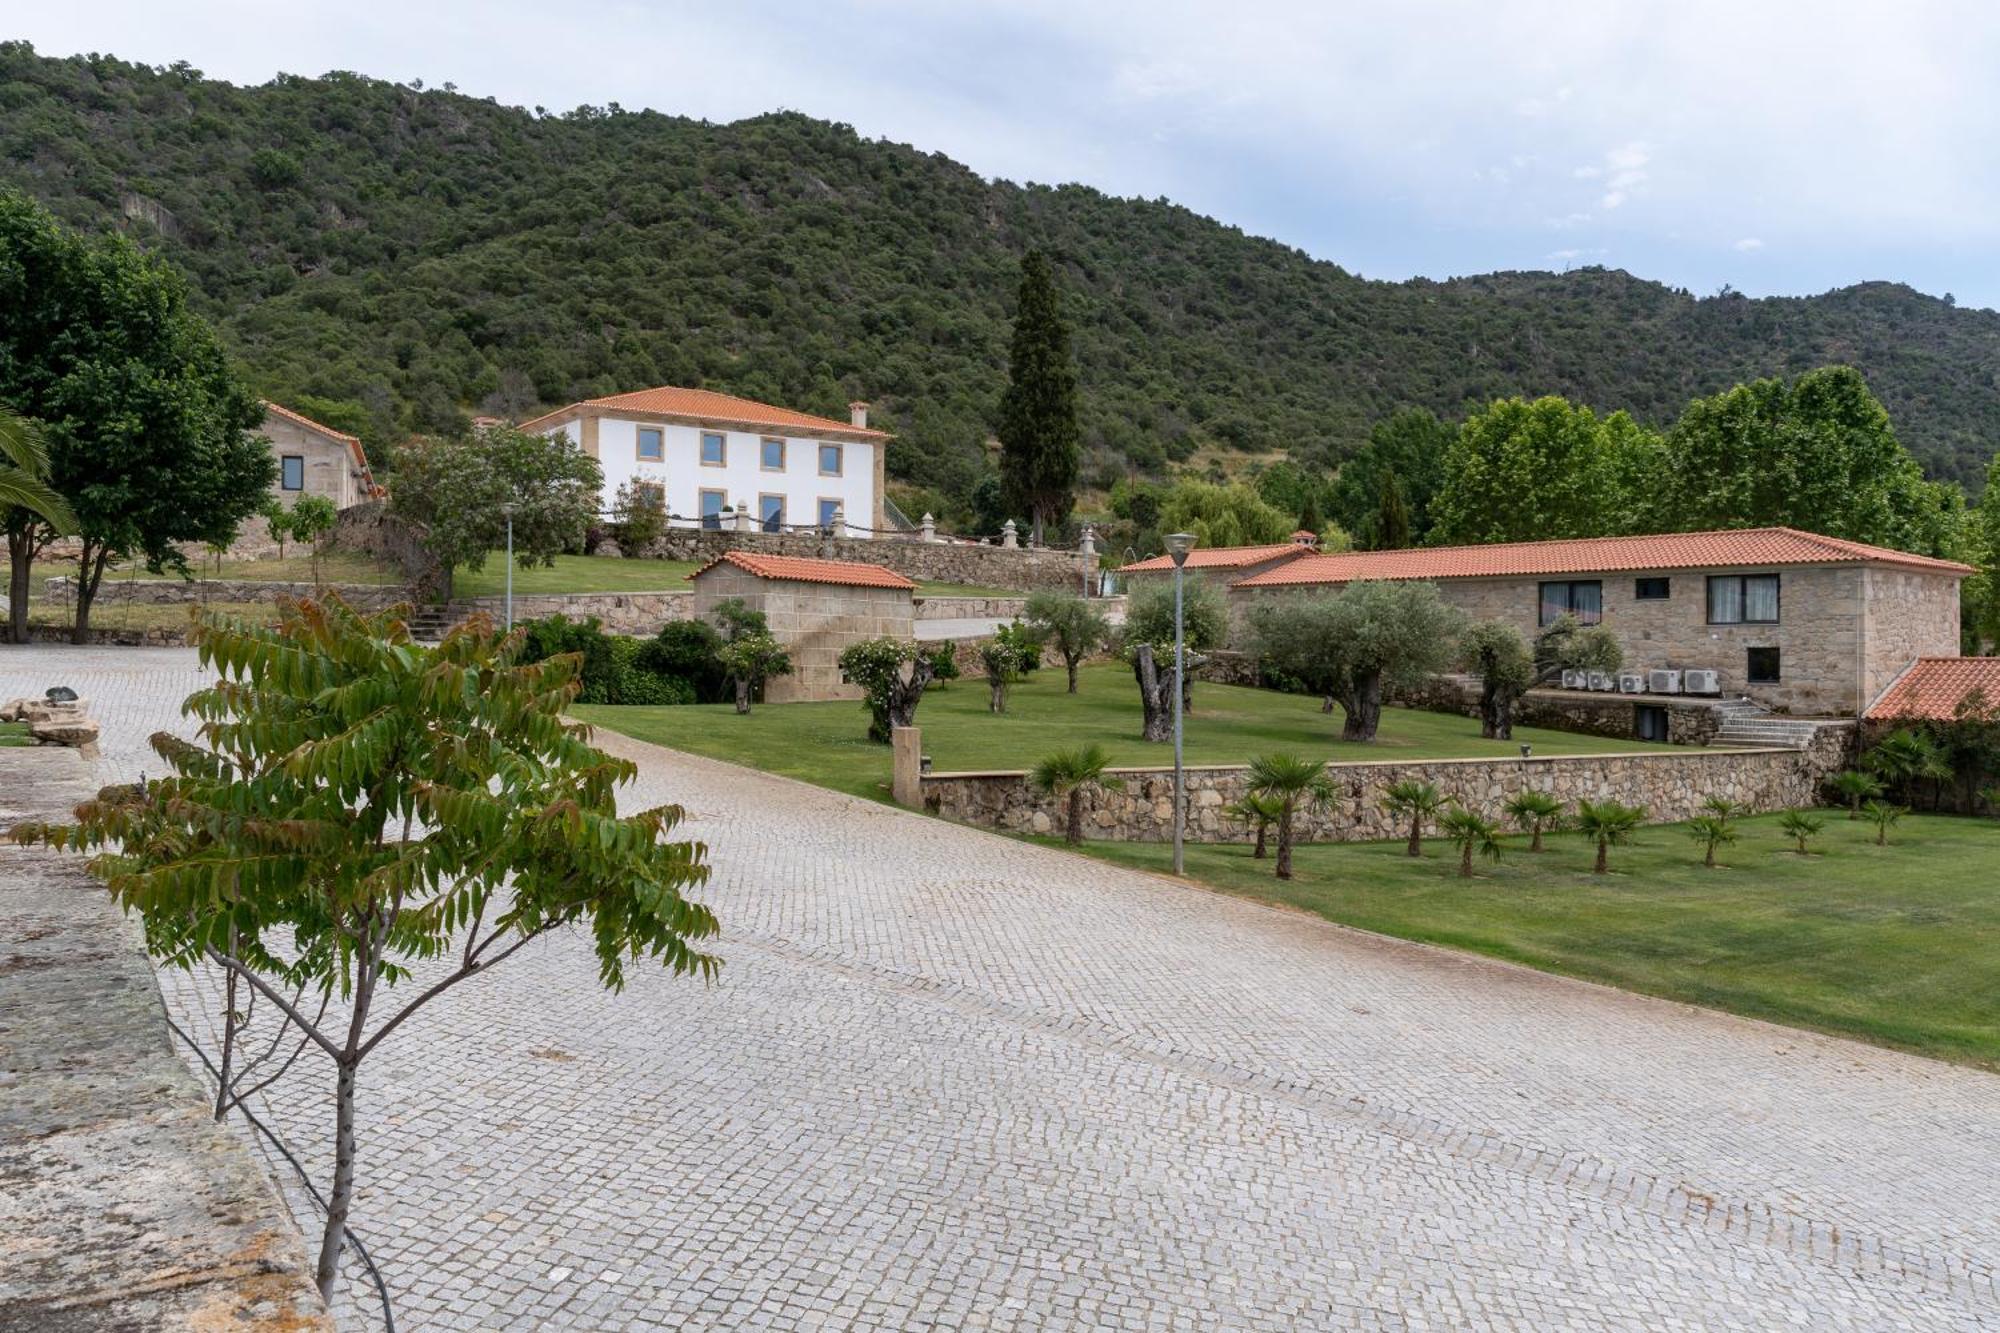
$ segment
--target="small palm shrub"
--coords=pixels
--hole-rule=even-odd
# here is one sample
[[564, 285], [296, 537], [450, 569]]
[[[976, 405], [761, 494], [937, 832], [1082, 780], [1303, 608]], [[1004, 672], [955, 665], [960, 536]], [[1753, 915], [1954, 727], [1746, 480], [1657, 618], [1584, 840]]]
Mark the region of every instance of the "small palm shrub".
[[1282, 815], [1282, 802], [1276, 797], [1251, 792], [1225, 808], [1227, 813], [1251, 826], [1254, 831], [1253, 859], [1264, 859], [1266, 855], [1267, 832]]
[[1058, 751], [1044, 758], [1030, 774], [1030, 784], [1038, 791], [1065, 800], [1065, 842], [1073, 847], [1082, 842], [1082, 800], [1088, 790], [1120, 790], [1124, 785], [1122, 778], [1108, 772], [1109, 755], [1101, 745], [1091, 745]]
[[1249, 775], [1250, 790], [1256, 794], [1279, 802], [1278, 835], [1275, 876], [1282, 879], [1291, 879], [1295, 815], [1300, 807], [1323, 808], [1334, 800], [1333, 789], [1325, 773], [1325, 761], [1316, 761], [1285, 754], [1272, 754], [1252, 758]]
[[1446, 805], [1446, 799], [1434, 784], [1407, 779], [1390, 785], [1383, 790], [1382, 804], [1392, 815], [1410, 820], [1406, 853], [1412, 857], [1420, 857], [1422, 836], [1425, 823], [1435, 818]]
[[1497, 861], [1502, 853], [1501, 830], [1496, 823], [1463, 806], [1454, 805], [1438, 819], [1439, 832], [1454, 843], [1460, 851], [1459, 874], [1461, 878], [1472, 878], [1475, 852]]
[[1564, 804], [1549, 793], [1525, 788], [1510, 798], [1505, 807], [1506, 812], [1531, 839], [1529, 849], [1531, 853], [1543, 852], [1543, 831], [1558, 827]]
[[1707, 813], [1689, 820], [1687, 827], [1690, 835], [1703, 846], [1704, 854], [1703, 863], [1706, 868], [1713, 869], [1717, 866], [1716, 855], [1718, 847], [1736, 842], [1739, 834], [1727, 814]]
[[1821, 832], [1824, 826], [1824, 820], [1806, 811], [1800, 810], [1789, 810], [1780, 815], [1779, 826], [1786, 836], [1793, 840], [1795, 853], [1802, 856], [1809, 855], [1809, 840]]
[[1848, 808], [1847, 819], [1856, 820], [1861, 819], [1861, 807], [1864, 802], [1880, 798], [1885, 792], [1880, 780], [1872, 774], [1858, 770], [1849, 769], [1835, 775], [1829, 782], [1829, 787], [1841, 798]]
[[1905, 807], [1872, 799], [1861, 807], [1861, 816], [1875, 827], [1876, 833], [1875, 843], [1879, 846], [1887, 846], [1889, 829], [1906, 813]]
[[1645, 818], [1648, 811], [1643, 807], [1627, 806], [1615, 800], [1596, 802], [1583, 800], [1578, 803], [1575, 831], [1596, 843], [1596, 854], [1593, 870], [1598, 874], [1608, 873], [1608, 848], [1626, 843]]

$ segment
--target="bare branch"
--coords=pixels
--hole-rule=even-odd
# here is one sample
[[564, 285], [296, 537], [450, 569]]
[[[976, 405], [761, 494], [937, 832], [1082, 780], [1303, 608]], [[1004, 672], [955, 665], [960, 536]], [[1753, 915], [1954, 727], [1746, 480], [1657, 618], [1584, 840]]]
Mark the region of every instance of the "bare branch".
[[[369, 1051], [419, 1008], [460, 982], [495, 965], [553, 927], [553, 923], [525, 934], [504, 950], [490, 959], [475, 958], [424, 991], [383, 1025], [358, 1049], [357, 1058], [365, 1057]], [[495, 934], [487, 939], [489, 944], [504, 937]]]
[[317, 1025], [306, 1020], [296, 1007], [289, 1003], [253, 971], [239, 961], [209, 946], [204, 952], [211, 960], [240, 975], [287, 1014], [292, 1021], [329, 1055], [337, 1059], [341, 1057], [341, 1050], [321, 1032]]

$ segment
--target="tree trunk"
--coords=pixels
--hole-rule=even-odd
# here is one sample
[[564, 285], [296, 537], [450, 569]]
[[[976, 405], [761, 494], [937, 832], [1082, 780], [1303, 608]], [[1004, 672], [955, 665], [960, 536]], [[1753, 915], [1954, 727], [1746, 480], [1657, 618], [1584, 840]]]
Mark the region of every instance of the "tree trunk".
[[989, 711], [996, 714], [1001, 714], [1005, 712], [1005, 699], [1006, 683], [1004, 678], [997, 676], [988, 676], [989, 692]]
[[1481, 737], [1485, 739], [1502, 739], [1498, 691], [1494, 682], [1487, 679], [1482, 681], [1480, 704]]
[[88, 644], [89, 616], [109, 555], [108, 547], [97, 545], [85, 538], [80, 558], [75, 588], [76, 598], [71, 643], [79, 645]]
[[1329, 694], [1322, 697], [1321, 712], [1324, 714], [1330, 714], [1335, 711], [1336, 700], [1333, 695]]
[[751, 711], [751, 682], [746, 678], [739, 677], [734, 680], [734, 710], [738, 715], [747, 714]]
[[337, 1067], [335, 1169], [332, 1184], [327, 1197], [327, 1210], [316, 1274], [317, 1284], [323, 1299], [331, 1306], [338, 1273], [338, 1263], [353, 1194], [355, 1153], [354, 1130], [354, 1101], [356, 1062], [344, 1059]]
[[10, 571], [9, 584], [9, 637], [13, 643], [25, 643], [28, 639], [28, 606], [31, 586], [32, 562], [35, 546], [30, 525], [9, 526], [7, 539]]
[[1171, 740], [1172, 730], [1173, 685], [1171, 666], [1163, 672], [1155, 660], [1152, 644], [1139, 644], [1133, 653], [1133, 670], [1141, 693], [1144, 718], [1142, 737], [1146, 742], [1163, 743]]
[[1381, 679], [1379, 673], [1372, 673], [1355, 679], [1340, 696], [1346, 714], [1343, 727], [1343, 739], [1358, 742], [1373, 741], [1378, 727], [1381, 709]]
[[1705, 851], [1704, 866], [1709, 869], [1716, 868], [1716, 851], [1715, 844], [1709, 842]]
[[1531, 853], [1539, 853], [1543, 851], [1543, 827], [1541, 821], [1535, 820], [1531, 827], [1531, 845], [1529, 849]]
[[1078, 682], [1080, 657], [1066, 657], [1067, 681], [1067, 692], [1071, 694], [1078, 693]]
[[880, 720], [887, 724], [878, 736], [871, 724], [871, 739], [888, 744], [892, 728], [913, 726], [916, 709], [934, 675], [934, 664], [928, 656], [920, 656], [913, 661], [910, 679], [904, 680], [899, 676], [891, 682]]
[[1081, 786], [1071, 788], [1067, 798], [1067, 822], [1065, 838], [1066, 843], [1071, 846], [1081, 845], [1082, 837], [1082, 802], [1083, 792]]
[[1597, 842], [1594, 873], [1601, 874], [1608, 873], [1608, 841], [1600, 837]]
[[1253, 859], [1264, 859], [1266, 855], [1267, 833], [1268, 824], [1260, 819], [1255, 825], [1255, 839], [1253, 851]]
[[[238, 977], [234, 969], [226, 969], [225, 974], [225, 1024], [219, 1062], [218, 1085], [213, 1118], [218, 1122], [224, 1121], [227, 1112], [236, 1032], [238, 1027], [236, 1008]], [[236, 951], [236, 929], [231, 926], [229, 951], [233, 957]]]
[[1290, 880], [1293, 876], [1292, 867], [1293, 837], [1293, 815], [1291, 802], [1287, 801], [1279, 818], [1275, 876], [1280, 879]]
[[1860, 816], [1861, 796], [1856, 792], [1850, 796], [1850, 802], [1848, 818], [1852, 820], [1858, 820]]
[[1421, 844], [1424, 815], [1421, 810], [1412, 810], [1411, 823], [1406, 849], [1407, 855], [1414, 858], [1421, 856]]
[[1461, 846], [1461, 859], [1459, 867], [1459, 874], [1461, 878], [1472, 878], [1474, 873], [1473, 860], [1474, 853], [1473, 844], [1469, 841]]
[[1031, 522], [1030, 545], [1031, 549], [1038, 549], [1042, 546], [1044, 530], [1044, 520], [1042, 510], [1037, 506], [1032, 513]]

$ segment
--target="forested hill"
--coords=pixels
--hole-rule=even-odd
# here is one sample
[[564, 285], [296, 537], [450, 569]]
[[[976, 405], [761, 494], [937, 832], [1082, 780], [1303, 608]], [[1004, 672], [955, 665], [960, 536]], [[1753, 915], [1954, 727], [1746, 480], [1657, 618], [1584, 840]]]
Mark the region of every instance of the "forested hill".
[[1050, 250], [1076, 326], [1092, 475], [1160, 466], [1206, 445], [1337, 458], [1399, 405], [1457, 415], [1469, 400], [1554, 392], [1664, 425], [1690, 397], [1748, 377], [1843, 361], [1860, 367], [1932, 474], [1972, 482], [2000, 437], [2000, 318], [1877, 282], [1803, 299], [1700, 298], [1616, 271], [1505, 273], [1445, 282], [1374, 282], [1166, 203], [1115, 199], [1089, 189], [988, 183], [960, 164], [792, 113], [718, 125], [655, 114], [593, 109], [552, 116], [343, 74], [245, 88], [107, 59], [50, 59], [0, 44], [0, 186], [23, 189], [80, 228], [123, 229], [186, 269], [259, 388], [273, 397], [344, 400], [375, 437], [666, 382], [713, 387], [838, 415], [858, 395], [900, 436], [890, 464], [895, 474], [963, 494], [978, 471], [1005, 371], [1006, 326], [1023, 249]]

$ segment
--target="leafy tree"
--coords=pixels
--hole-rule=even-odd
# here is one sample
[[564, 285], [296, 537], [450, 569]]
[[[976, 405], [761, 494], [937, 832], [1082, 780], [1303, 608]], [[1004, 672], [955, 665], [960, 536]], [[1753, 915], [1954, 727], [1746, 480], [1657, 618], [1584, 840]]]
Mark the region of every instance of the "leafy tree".
[[1382, 802], [1384, 807], [1392, 816], [1410, 821], [1406, 853], [1413, 858], [1421, 856], [1424, 825], [1435, 817], [1450, 803], [1434, 784], [1413, 779], [1404, 779], [1384, 787]]
[[285, 558], [288, 544], [293, 537], [291, 511], [277, 495], [267, 495], [257, 511], [259, 517], [264, 519], [269, 537], [278, 544], [280, 560]]
[[864, 692], [864, 704], [871, 718], [867, 738], [878, 743], [889, 744], [893, 728], [913, 726], [917, 707], [936, 670], [933, 658], [916, 642], [882, 637], [853, 644], [842, 651], [837, 661], [844, 676]]
[[1847, 803], [1849, 820], [1859, 820], [1862, 804], [1866, 801], [1877, 799], [1885, 793], [1880, 779], [1869, 773], [1851, 769], [1836, 774], [1829, 782], [1829, 786]]
[[1473, 878], [1475, 853], [1483, 854], [1497, 862], [1502, 854], [1501, 830], [1497, 824], [1481, 816], [1475, 811], [1461, 805], [1454, 805], [1443, 813], [1438, 822], [1440, 833], [1457, 846], [1460, 852], [1459, 873], [1461, 878]]
[[1078, 693], [1079, 667], [1084, 660], [1104, 646], [1110, 635], [1110, 625], [1103, 612], [1084, 598], [1069, 592], [1041, 589], [1029, 595], [1023, 609], [1028, 626], [1038, 634], [1042, 642], [1053, 647], [1066, 664], [1068, 693]]
[[764, 612], [751, 606], [741, 596], [719, 599], [711, 609], [710, 615], [725, 642], [732, 642], [747, 635], [770, 634], [768, 620]]
[[1563, 670], [1575, 669], [1616, 675], [1623, 663], [1623, 650], [1615, 632], [1605, 624], [1585, 626], [1572, 614], [1564, 613], [1542, 630], [1535, 640], [1536, 683], [1558, 678]]
[[1533, 652], [1519, 630], [1504, 621], [1488, 620], [1469, 625], [1459, 645], [1460, 665], [1481, 681], [1480, 713], [1482, 738], [1511, 739], [1514, 704], [1538, 680]]
[[1794, 852], [1803, 857], [1809, 854], [1809, 841], [1824, 829], [1824, 820], [1805, 811], [1793, 809], [1783, 812], [1778, 821], [1781, 831], [1794, 841]]
[[1042, 759], [1030, 773], [1030, 784], [1035, 790], [1066, 801], [1065, 842], [1071, 846], [1079, 846], [1083, 839], [1082, 799], [1088, 790], [1123, 790], [1123, 779], [1109, 772], [1110, 757], [1101, 745], [1093, 744], [1058, 751]]
[[1953, 777], [1952, 766], [1937, 740], [1927, 732], [1913, 727], [1899, 727], [1863, 753], [1861, 760], [1864, 767], [1879, 777], [1888, 788], [1901, 794], [1906, 805], [1911, 802], [1917, 783], [1924, 781], [1940, 783]]
[[1622, 470], [1619, 448], [1631, 445], [1635, 434], [1628, 420], [1611, 424], [1621, 413], [1601, 421], [1591, 410], [1550, 395], [1530, 402], [1517, 397], [1497, 401], [1466, 420], [1445, 459], [1445, 480], [1432, 506], [1433, 539], [1449, 543], [1501, 542], [1604, 535], [1626, 530], [1630, 506], [1619, 486]]
[[[619, 816], [613, 795], [637, 770], [586, 743], [587, 729], [561, 716], [576, 690], [578, 661], [566, 656], [525, 664], [513, 659], [515, 644], [476, 617], [433, 648], [412, 643], [393, 613], [362, 617], [335, 599], [285, 608], [276, 628], [208, 620], [196, 631], [200, 655], [220, 679], [187, 700], [201, 737], [193, 744], [163, 732], [152, 740], [173, 775], [144, 787], [115, 788], [78, 809], [76, 825], [17, 827], [15, 839], [99, 852], [89, 865], [124, 909], [141, 917], [148, 951], [169, 966], [217, 965], [273, 1006], [334, 1065], [334, 1171], [316, 1274], [322, 1295], [332, 1295], [357, 1172], [355, 1097], [365, 1059], [429, 1002], [557, 928], [589, 926], [603, 984], [621, 988], [628, 961], [655, 959], [676, 973], [714, 977], [720, 963], [694, 946], [718, 929], [710, 911], [682, 895], [708, 878], [703, 844], [668, 839], [683, 811], [667, 805]], [[313, 1011], [312, 996], [339, 999], [337, 1022]]]
[[1388, 549], [1396, 534], [1382, 531], [1382, 495], [1391, 474], [1409, 515], [1406, 545], [1424, 540], [1429, 533], [1431, 505], [1444, 479], [1444, 460], [1458, 433], [1426, 408], [1405, 408], [1374, 424], [1365, 446], [1341, 465], [1333, 493], [1332, 514], [1336, 521], [1353, 534], [1362, 549]]
[[1276, 798], [1251, 791], [1225, 808], [1228, 814], [1250, 826], [1254, 833], [1253, 859], [1266, 859], [1267, 832], [1276, 822], [1284, 810], [1282, 802]]
[[74, 532], [76, 520], [67, 502], [48, 485], [49, 457], [39, 424], [0, 408], [0, 524], [7, 533], [10, 561], [10, 638], [17, 643], [26, 641], [33, 558], [49, 538]]
[[1460, 635], [1464, 616], [1441, 600], [1433, 583], [1360, 581], [1334, 594], [1307, 594], [1273, 598], [1253, 604], [1249, 615], [1252, 638], [1263, 665], [1339, 701], [1345, 713], [1342, 738], [1352, 741], [1372, 741], [1378, 729], [1384, 689], [1389, 685], [1414, 683], [1445, 667]]
[[584, 533], [596, 514], [602, 479], [601, 467], [563, 434], [541, 436], [502, 427], [469, 437], [414, 440], [405, 446], [391, 494], [392, 509], [425, 528], [427, 548], [446, 570], [481, 569], [489, 552], [504, 547], [511, 504], [514, 550], [522, 567], [552, 566], [556, 555], [581, 546]]
[[1286, 512], [1264, 501], [1254, 489], [1241, 483], [1219, 484], [1182, 478], [1162, 495], [1160, 520], [1167, 530], [1191, 532], [1203, 548], [1275, 544], [1287, 541], [1294, 530], [1294, 520]]
[[1887, 845], [1889, 829], [1906, 813], [1905, 807], [1871, 799], [1862, 806], [1862, 816], [1876, 828], [1876, 845]]
[[320, 583], [320, 562], [322, 538], [333, 530], [338, 520], [338, 511], [331, 500], [322, 495], [300, 495], [290, 508], [287, 526], [289, 533], [298, 540], [308, 545], [315, 586]]
[[1918, 465], [1897, 439], [1887, 412], [1856, 369], [1829, 365], [1792, 379], [1762, 379], [1689, 404], [1667, 438], [1657, 495], [1664, 528], [1683, 530], [1780, 525], [1908, 550], [1933, 551], [1940, 542], [1941, 498], [1929, 488]]
[[[185, 282], [175, 271], [121, 238], [85, 240], [21, 197], [0, 191], [0, 404], [40, 424], [49, 458], [43, 482], [67, 501], [81, 542], [73, 628], [75, 642], [89, 642], [89, 615], [106, 567], [136, 557], [151, 571], [187, 571], [182, 543], [228, 543], [266, 494], [276, 466], [264, 445], [246, 434], [264, 415], [256, 397], [235, 377], [212, 330], [190, 310]], [[16, 558], [37, 540], [31, 535], [9, 544]]]
[[1985, 485], [1981, 502], [1968, 523], [1968, 555], [1979, 564], [1980, 573], [1963, 585], [1965, 632], [1969, 639], [1968, 655], [1978, 654], [1990, 646], [2000, 652], [2000, 452], [1996, 452], [1986, 470]]
[[640, 556], [663, 536], [669, 524], [663, 489], [657, 485], [643, 484], [629, 479], [620, 485], [614, 496], [609, 531], [624, 556]]
[[1024, 676], [1041, 669], [1042, 635], [1037, 627], [1017, 619], [1000, 626], [995, 630], [995, 639], [1011, 649], [1016, 659], [1015, 670], [1018, 675]]
[[1543, 851], [1543, 835], [1546, 830], [1558, 827], [1564, 804], [1548, 792], [1525, 788], [1509, 799], [1505, 808], [1507, 813], [1531, 839], [1529, 851], [1536, 854]]
[[1076, 370], [1051, 265], [1042, 251], [1030, 250], [1023, 259], [1009, 364], [1009, 384], [1001, 399], [997, 434], [1001, 442], [1000, 471], [1010, 505], [1031, 517], [1033, 546], [1041, 546], [1046, 527], [1068, 517], [1081, 465]]
[[686, 680], [699, 702], [719, 702], [727, 695], [733, 698], [734, 691], [728, 687], [729, 674], [720, 661], [724, 640], [713, 625], [701, 619], [668, 621], [640, 652], [639, 661], [644, 668], [658, 675]]
[[996, 636], [981, 643], [977, 649], [989, 688], [989, 711], [996, 714], [1005, 713], [1008, 688], [1020, 679], [1023, 665], [1021, 652], [1012, 642]]
[[749, 633], [729, 641], [718, 650], [718, 659], [733, 686], [735, 713], [749, 714], [753, 695], [760, 693], [769, 678], [790, 674], [793, 668], [789, 655], [769, 633]]
[[1319, 534], [1327, 525], [1319, 504], [1317, 494], [1308, 492], [1298, 514], [1298, 530]]
[[1598, 874], [1608, 873], [1608, 850], [1610, 846], [1625, 844], [1647, 816], [1645, 807], [1627, 806], [1611, 798], [1596, 803], [1586, 799], [1578, 802], [1575, 831], [1596, 843], [1596, 856], [1593, 869]]
[[1336, 795], [1326, 774], [1324, 761], [1309, 760], [1288, 754], [1268, 754], [1253, 757], [1248, 774], [1249, 790], [1256, 795], [1274, 800], [1279, 804], [1275, 878], [1289, 880], [1293, 876], [1294, 821], [1299, 808], [1321, 809], [1332, 803]]
[[[1144, 738], [1149, 741], [1170, 740], [1172, 679], [1174, 659], [1174, 591], [1171, 578], [1149, 579], [1134, 588], [1128, 597], [1126, 619], [1120, 635], [1123, 654], [1133, 666], [1145, 709]], [[1187, 660], [1180, 691], [1182, 712], [1191, 711], [1193, 679], [1209, 650], [1222, 646], [1228, 638], [1228, 615], [1222, 591], [1199, 577], [1183, 579], [1182, 634]]]

